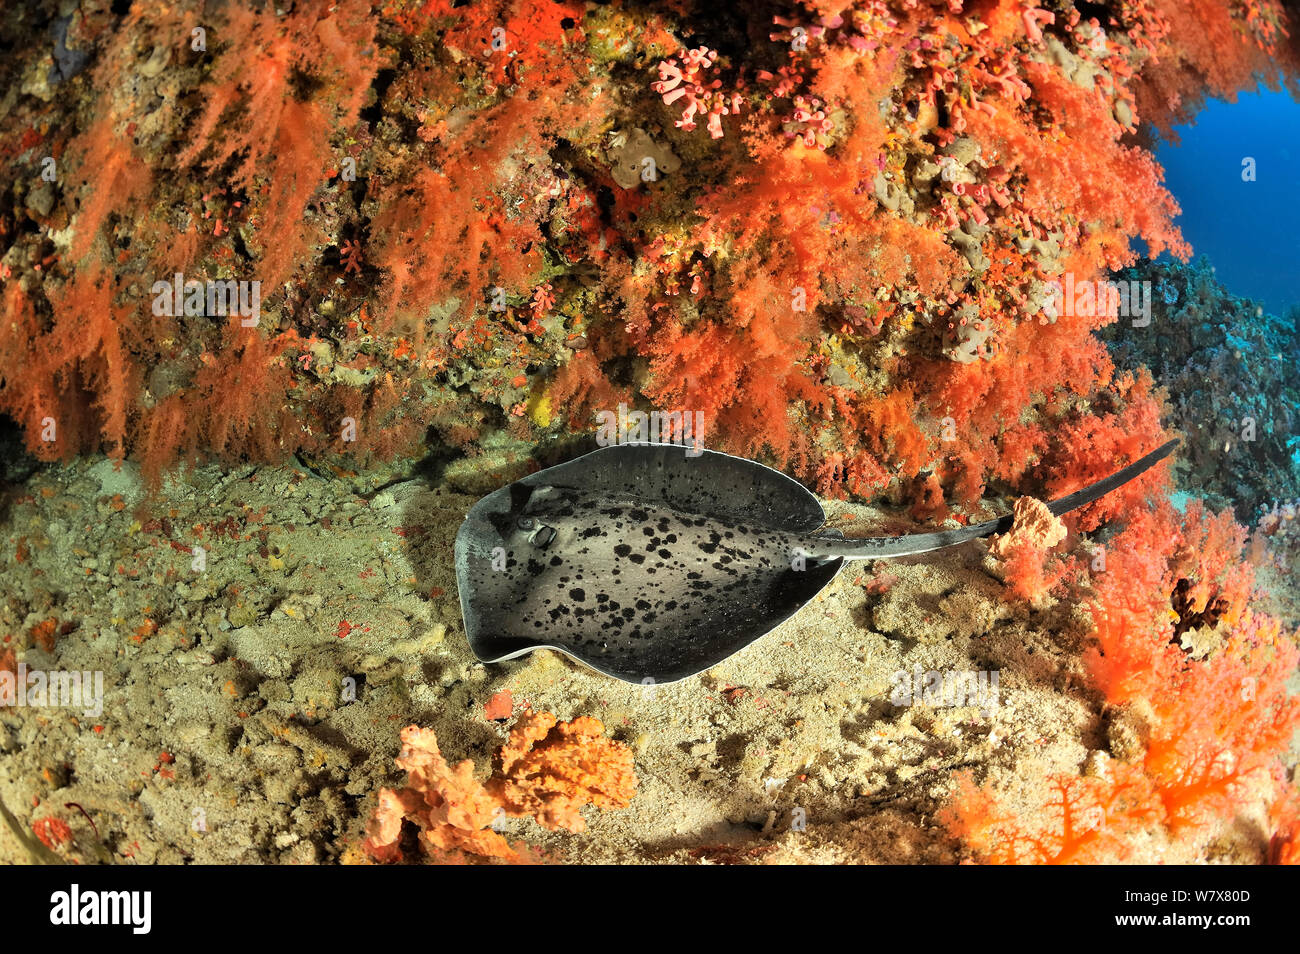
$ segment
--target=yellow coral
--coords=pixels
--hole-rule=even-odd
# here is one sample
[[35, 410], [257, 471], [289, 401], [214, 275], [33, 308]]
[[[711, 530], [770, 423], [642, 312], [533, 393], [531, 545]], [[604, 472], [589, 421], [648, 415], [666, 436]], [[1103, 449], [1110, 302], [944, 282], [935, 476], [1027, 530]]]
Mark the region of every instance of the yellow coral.
[[541, 428], [546, 428], [550, 426], [552, 419], [552, 404], [550, 395], [548, 391], [539, 390], [530, 397], [527, 403], [527, 410], [530, 418], [535, 425]]

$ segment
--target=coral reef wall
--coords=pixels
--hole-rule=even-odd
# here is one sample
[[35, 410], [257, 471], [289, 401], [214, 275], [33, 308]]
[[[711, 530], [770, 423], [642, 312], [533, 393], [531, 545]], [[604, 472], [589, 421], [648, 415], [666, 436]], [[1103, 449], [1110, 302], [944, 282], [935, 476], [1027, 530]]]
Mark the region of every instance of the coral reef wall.
[[1133, 240], [1186, 257], [1160, 171], [1137, 137], [1141, 124], [1175, 122], [1204, 95], [1228, 95], [1295, 61], [1278, 4], [1253, 0], [1023, 3], [1019, 0], [816, 0], [728, 9], [692, 4], [310, 0], [290, 4], [28, 3], [4, 12], [0, 157], [0, 405], [44, 460], [96, 449], [142, 458], [150, 476], [194, 458], [273, 460], [297, 453], [343, 465], [433, 447], [480, 455], [493, 439], [522, 449], [592, 425], [595, 412], [628, 405], [703, 412], [709, 445], [768, 458], [830, 494], [890, 492], [931, 516], [977, 499], [988, 481], [1070, 490], [1160, 438], [1159, 402], [1144, 371], [1116, 373], [1094, 330], [1126, 317], [1122, 301], [1060, 297], [1135, 262]]
[[1219, 506], [1232, 506], [1242, 522], [1253, 522], [1300, 496], [1300, 383], [1294, 371], [1300, 361], [1300, 312], [1283, 317], [1272, 315], [1251, 300], [1234, 297], [1217, 282], [1209, 260], [1202, 258], [1190, 265], [1144, 263], [1117, 276], [1119, 282], [1148, 282], [1153, 290], [1149, 331], [1136, 333], [1114, 325], [1101, 333], [1118, 365], [1131, 370], [1145, 366], [1169, 393], [1170, 416], [1165, 421], [1185, 436], [1181, 461], [1188, 471], [1184, 484]]

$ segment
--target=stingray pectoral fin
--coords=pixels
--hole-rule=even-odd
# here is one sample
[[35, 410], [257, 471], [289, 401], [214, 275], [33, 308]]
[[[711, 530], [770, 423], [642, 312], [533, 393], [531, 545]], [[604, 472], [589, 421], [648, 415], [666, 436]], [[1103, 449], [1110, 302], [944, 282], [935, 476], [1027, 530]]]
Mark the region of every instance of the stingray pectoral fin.
[[[813, 559], [880, 559], [920, 554], [949, 547], [997, 533], [1004, 533], [1011, 528], [1013, 519], [1010, 514], [999, 518], [955, 529], [890, 537], [840, 540], [819, 538], [811, 542], [807, 548], [808, 556]], [[1058, 517], [1095, 501], [1138, 476], [1171, 454], [1180, 442], [1175, 439], [1104, 479], [1050, 503], [1047, 508]]]

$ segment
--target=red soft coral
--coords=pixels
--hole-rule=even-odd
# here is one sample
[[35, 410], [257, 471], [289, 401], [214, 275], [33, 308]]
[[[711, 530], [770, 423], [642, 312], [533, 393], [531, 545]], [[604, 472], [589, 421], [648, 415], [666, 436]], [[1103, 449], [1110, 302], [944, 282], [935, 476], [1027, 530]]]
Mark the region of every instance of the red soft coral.
[[1161, 807], [1151, 782], [1139, 769], [1119, 763], [1108, 764], [1104, 774], [1096, 777], [1061, 775], [1022, 781], [1015, 792], [996, 793], [976, 787], [968, 775], [959, 776], [956, 793], [939, 815], [939, 820], [984, 862], [996, 864], [1098, 864], [1122, 860], [1132, 851], [1132, 840], [1161, 821]]
[[1189, 663], [1149, 700], [1156, 716], [1143, 766], [1159, 792], [1170, 830], [1177, 832], [1232, 817], [1237, 807], [1253, 795], [1272, 800], [1272, 770], [1278, 757], [1286, 751], [1300, 722], [1300, 702], [1286, 688], [1300, 661], [1295, 642], [1296, 634], [1283, 631], [1278, 621], [1257, 613], [1248, 613], [1209, 660]]
[[[205, 101], [187, 145], [176, 158], [182, 167], [199, 166], [211, 177], [230, 167], [231, 183], [254, 197], [253, 216], [270, 241], [261, 249], [261, 280], [273, 288], [290, 275], [313, 232], [304, 213], [313, 193], [325, 183], [326, 171], [336, 163], [330, 137], [356, 124], [367, 89], [380, 66], [375, 43], [375, 25], [366, 2], [354, 0], [332, 3], [310, 0], [281, 15], [269, 7], [259, 12], [235, 5], [227, 8], [225, 29], [218, 35], [227, 40], [215, 54]], [[318, 88], [306, 99], [296, 89], [305, 73]], [[224, 121], [223, 134], [215, 134]]]
[[[1248, 805], [1270, 805], [1290, 795], [1277, 781], [1280, 759], [1300, 724], [1300, 702], [1286, 688], [1300, 663], [1296, 634], [1285, 631], [1278, 621], [1242, 605], [1254, 579], [1240, 559], [1242, 535], [1227, 517], [1208, 518], [1198, 505], [1181, 516], [1164, 500], [1154, 507], [1136, 512], [1092, 564], [1095, 599], [1091, 604], [1096, 645], [1084, 658], [1090, 678], [1111, 706], [1141, 705], [1149, 712], [1140, 751], [1123, 753], [1132, 762], [1112, 764], [1098, 779], [1055, 775], [1048, 780], [1055, 795], [1043, 804], [1009, 810], [1009, 800], [1029, 798], [981, 791], [966, 783], [959, 787], [945, 817], [949, 825], [983, 859], [997, 861], [1122, 860], [1129, 836], [1144, 828], [1173, 839], [1204, 839]], [[1180, 578], [1225, 594], [1229, 606], [1216, 621], [1221, 640], [1205, 659], [1191, 658], [1171, 640], [1177, 616], [1170, 601]], [[1080, 808], [1103, 810], [1090, 824], [1080, 825]], [[1284, 809], [1277, 808], [1282, 841], [1290, 837]]]
[[[1143, 369], [1136, 374], [1122, 374], [1087, 412], [1072, 414], [1055, 423], [1051, 437], [1052, 448], [1043, 464], [1044, 486], [1053, 500], [1101, 480], [1164, 443], [1167, 436], [1160, 422], [1161, 404], [1153, 393], [1154, 385], [1149, 372]], [[1138, 477], [1078, 511], [1070, 518], [1080, 530], [1090, 531], [1111, 520], [1125, 518], [1145, 507], [1151, 492], [1167, 483], [1170, 464], [1164, 461]]]

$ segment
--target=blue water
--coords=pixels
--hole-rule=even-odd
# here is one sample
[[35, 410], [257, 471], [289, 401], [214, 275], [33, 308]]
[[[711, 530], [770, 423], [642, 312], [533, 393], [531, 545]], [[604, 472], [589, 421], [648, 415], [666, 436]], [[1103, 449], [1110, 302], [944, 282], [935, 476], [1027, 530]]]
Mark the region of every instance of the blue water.
[[[1234, 295], [1255, 299], [1273, 314], [1284, 315], [1300, 302], [1300, 165], [1300, 105], [1284, 92], [1263, 91], [1239, 96], [1237, 103], [1210, 100], [1191, 125], [1174, 127], [1181, 143], [1159, 142], [1155, 155], [1167, 174], [1166, 185], [1184, 210], [1176, 221], [1196, 255], [1206, 254], [1216, 269], [1216, 278]], [[1243, 158], [1255, 159], [1255, 181], [1243, 181]]]

